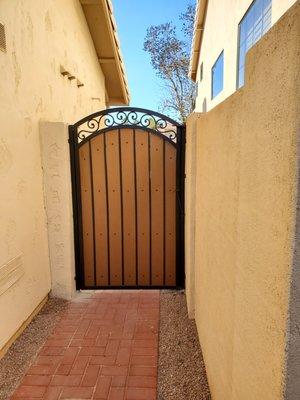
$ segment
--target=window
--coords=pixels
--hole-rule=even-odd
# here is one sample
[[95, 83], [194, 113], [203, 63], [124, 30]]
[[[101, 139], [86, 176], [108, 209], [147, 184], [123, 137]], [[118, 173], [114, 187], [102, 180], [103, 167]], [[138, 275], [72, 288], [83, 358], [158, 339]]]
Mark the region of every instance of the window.
[[223, 84], [224, 76], [223, 78], [224, 72], [224, 51], [222, 51], [212, 68], [212, 99], [218, 95], [223, 89]]
[[203, 61], [200, 66], [200, 81], [204, 80], [203, 79]]
[[255, 0], [252, 4], [243, 18], [239, 25], [239, 36], [238, 59], [238, 72], [237, 83], [238, 89], [244, 85], [245, 63], [246, 55], [248, 51], [268, 30], [271, 26], [272, 0]]

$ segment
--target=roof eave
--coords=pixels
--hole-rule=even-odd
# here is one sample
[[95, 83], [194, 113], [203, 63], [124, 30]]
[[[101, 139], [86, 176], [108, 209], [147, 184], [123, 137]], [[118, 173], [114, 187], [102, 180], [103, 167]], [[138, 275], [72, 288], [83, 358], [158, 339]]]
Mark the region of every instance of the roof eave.
[[208, 2], [210, 0], [198, 0], [195, 18], [194, 31], [192, 46], [191, 53], [191, 57], [189, 69], [189, 77], [194, 81], [196, 81], [199, 62], [203, 33], [204, 29], [207, 10]]
[[[102, 71], [105, 77], [107, 94], [106, 96], [108, 105], [129, 105], [130, 97], [125, 69], [122, 56], [117, 32], [116, 23], [113, 16], [113, 8], [110, 0], [80, 0], [82, 7], [90, 32]], [[100, 28], [102, 29], [105, 37], [108, 37], [105, 45], [110, 46], [103, 51], [102, 47], [104, 46], [101, 40]], [[101, 23], [101, 28], [99, 25], [99, 20]]]

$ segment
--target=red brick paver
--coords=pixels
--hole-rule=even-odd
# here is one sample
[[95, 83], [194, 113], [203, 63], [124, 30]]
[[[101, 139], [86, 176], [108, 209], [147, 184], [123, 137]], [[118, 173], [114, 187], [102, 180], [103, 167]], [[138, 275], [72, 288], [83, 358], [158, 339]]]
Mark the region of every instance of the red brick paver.
[[65, 399], [134, 400], [155, 400], [157, 395], [158, 328], [159, 322], [159, 291], [101, 291], [90, 294], [82, 294], [70, 304], [41, 350], [18, 388], [11, 398], [13, 400], [28, 399], [52, 400]]

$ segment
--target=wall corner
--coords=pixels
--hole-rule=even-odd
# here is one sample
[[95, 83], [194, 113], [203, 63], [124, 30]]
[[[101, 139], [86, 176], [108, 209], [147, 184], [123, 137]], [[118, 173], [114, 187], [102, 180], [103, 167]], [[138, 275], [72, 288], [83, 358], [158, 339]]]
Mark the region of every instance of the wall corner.
[[197, 159], [196, 154], [197, 140], [196, 142], [197, 134], [197, 123], [202, 114], [194, 112], [188, 116], [186, 123], [186, 153], [185, 174], [186, 178], [185, 187], [185, 260], [186, 282], [186, 297], [189, 319], [195, 319], [195, 233], [196, 223], [195, 225], [196, 217], [196, 183]]
[[[289, 286], [289, 300], [287, 326], [286, 336], [285, 359], [285, 368], [284, 373], [285, 377], [284, 388], [284, 400], [298, 400], [300, 397], [300, 183], [299, 179], [300, 163], [300, 128], [298, 128], [297, 137], [297, 168], [297, 173], [295, 178], [296, 184], [296, 197], [294, 206], [295, 210], [294, 236], [293, 241], [291, 270]], [[300, 126], [300, 121], [298, 121], [298, 125]]]

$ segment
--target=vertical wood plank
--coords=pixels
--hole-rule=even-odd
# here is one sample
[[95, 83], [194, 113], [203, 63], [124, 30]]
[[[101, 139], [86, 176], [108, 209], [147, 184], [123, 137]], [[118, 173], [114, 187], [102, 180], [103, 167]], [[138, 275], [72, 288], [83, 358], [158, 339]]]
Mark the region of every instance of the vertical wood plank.
[[138, 285], [145, 286], [150, 285], [150, 213], [149, 190], [149, 161], [148, 140], [148, 136], [146, 132], [141, 130], [136, 130], [135, 138], [136, 154], [136, 182], [137, 204], [137, 244], [138, 248], [137, 253], [138, 264], [137, 268], [138, 272]]
[[106, 149], [108, 188], [109, 225], [110, 269], [110, 284], [113, 286], [122, 286], [122, 218], [121, 202], [120, 171], [119, 146], [119, 140], [118, 131], [114, 130], [106, 133]]
[[135, 192], [135, 180], [134, 145], [134, 134], [132, 129], [122, 129], [121, 134], [121, 144], [122, 176], [123, 204], [123, 241], [124, 249], [123, 253], [124, 259], [124, 286], [136, 286], [136, 215]]
[[94, 286], [95, 282], [94, 275], [94, 257], [93, 234], [93, 217], [92, 196], [92, 192], [90, 164], [90, 156], [89, 141], [79, 148], [80, 179], [81, 192], [82, 212], [83, 243], [84, 280], [85, 286]]
[[107, 219], [107, 215], [106, 186], [105, 166], [104, 147], [104, 135], [100, 135], [91, 140], [91, 149], [93, 164], [93, 181], [94, 209], [95, 231], [95, 241], [96, 263], [96, 286], [106, 286], [109, 284], [108, 267], [108, 254]]
[[164, 168], [163, 141], [160, 137], [150, 134], [150, 158], [151, 172], [150, 170], [151, 178], [151, 230], [151, 282], [152, 286], [162, 286], [164, 283], [164, 172], [163, 174]]
[[165, 142], [165, 286], [176, 286], [176, 148], [169, 143]]

